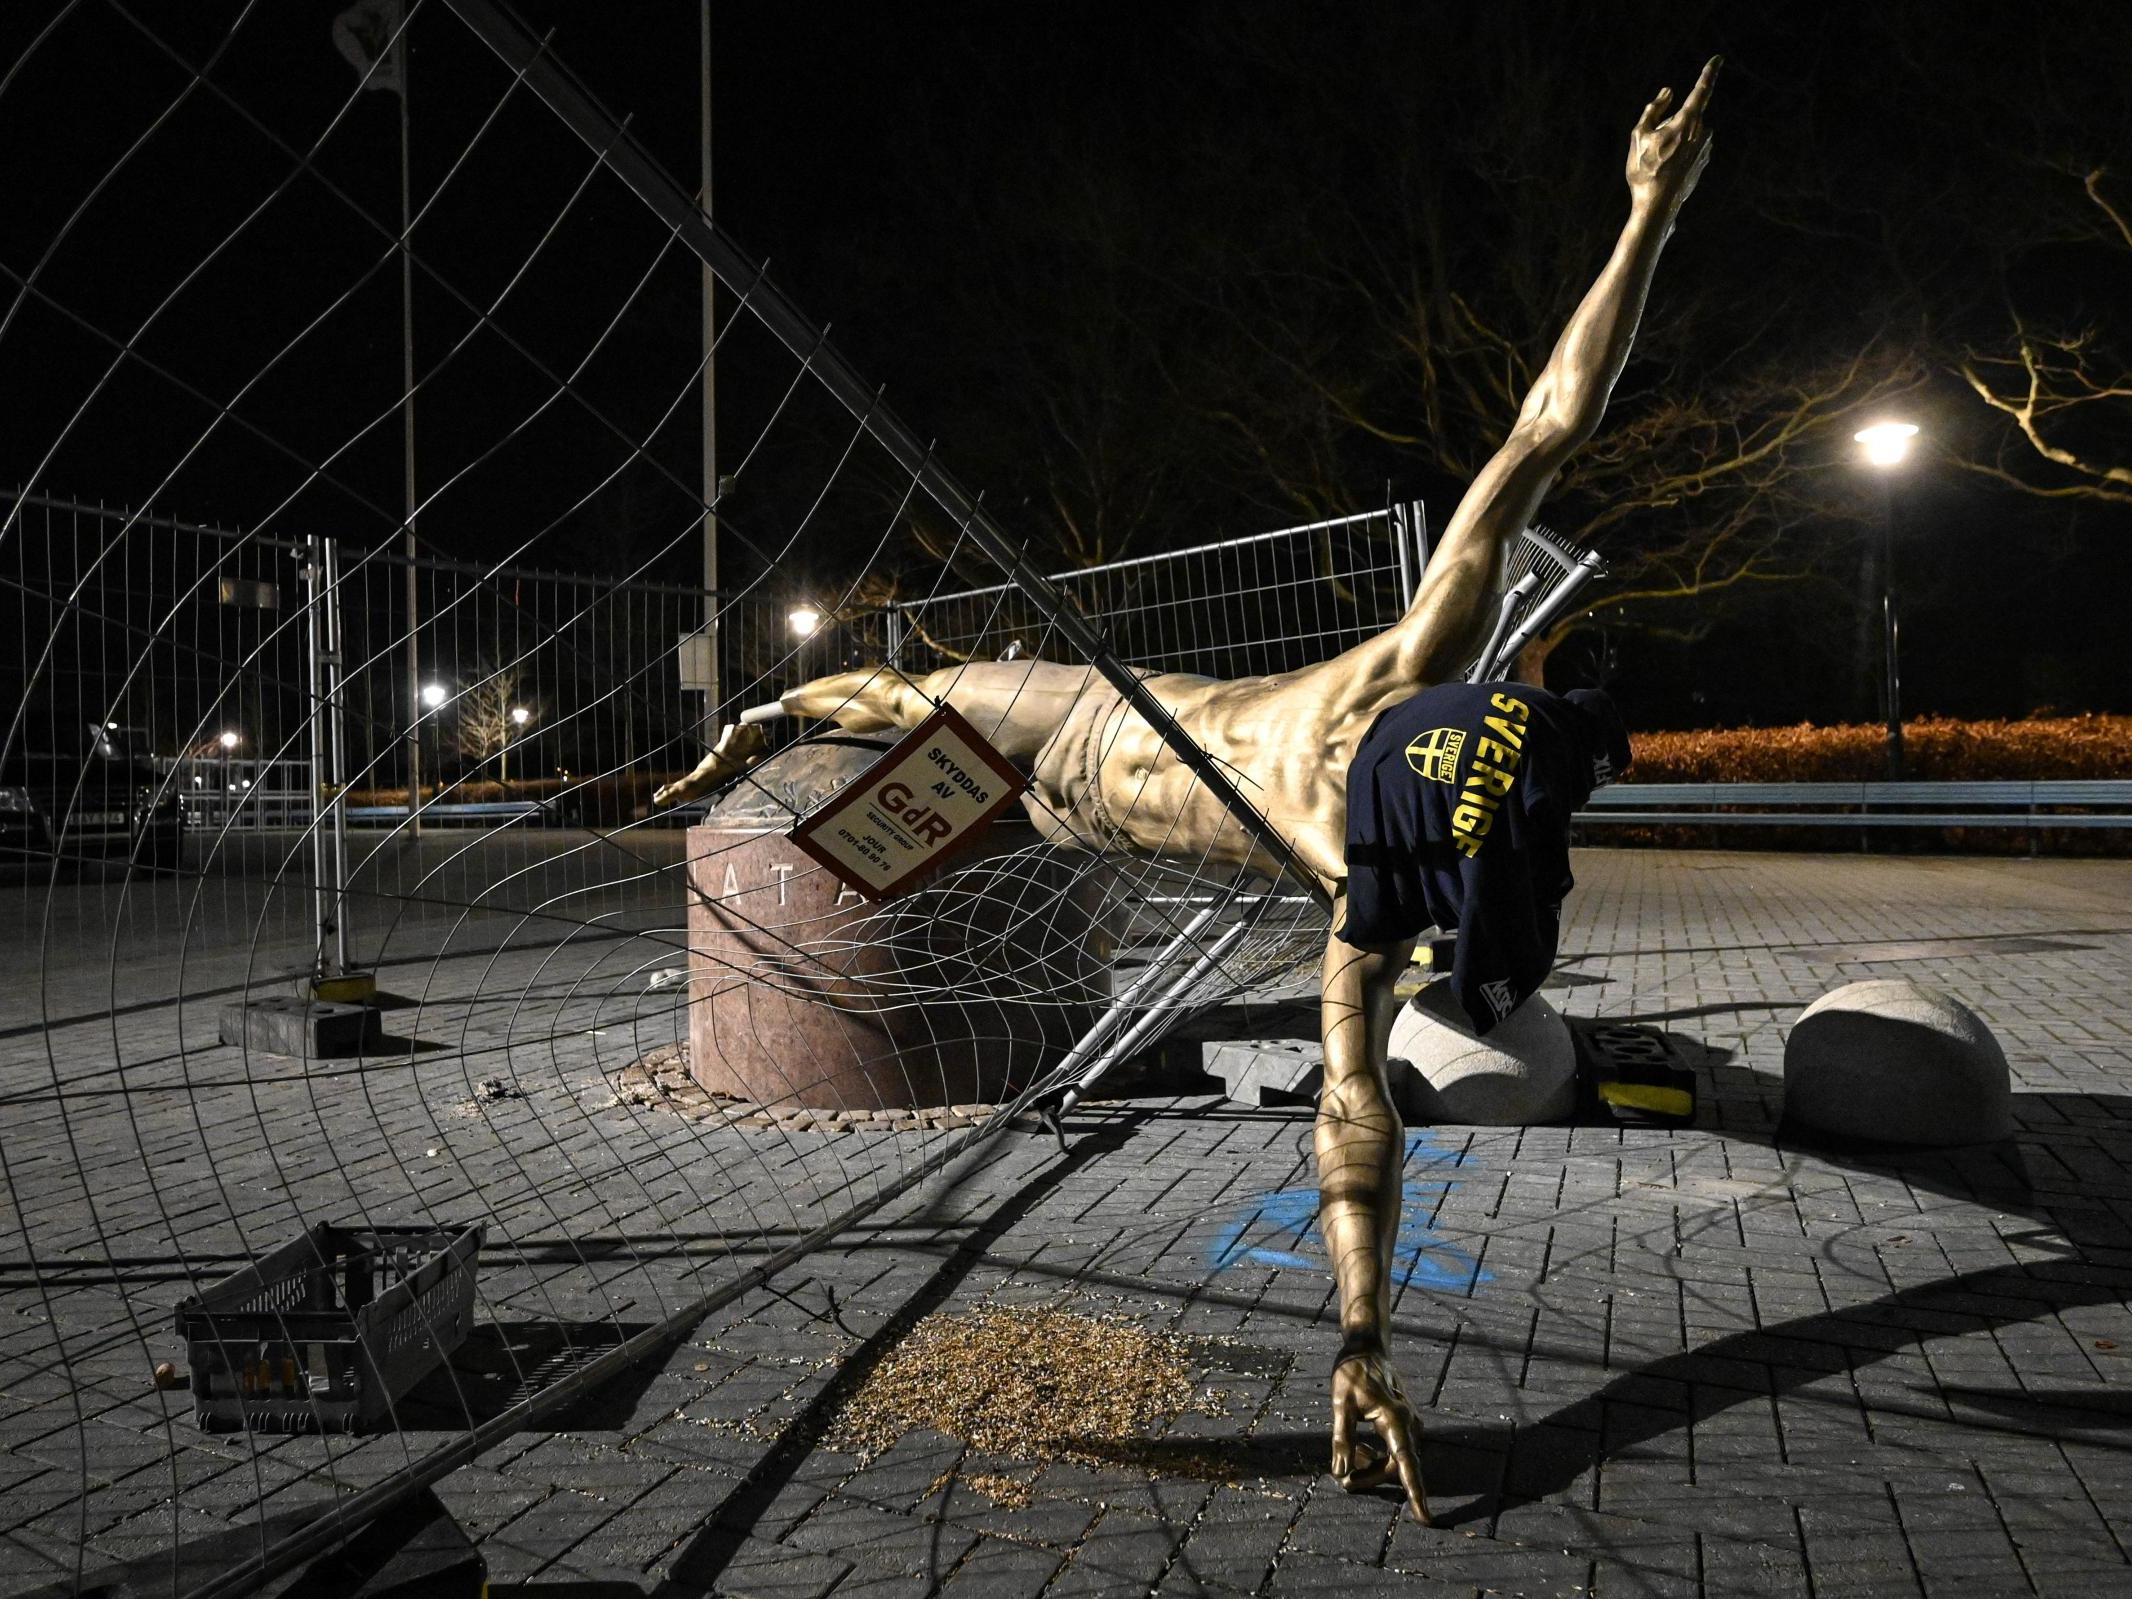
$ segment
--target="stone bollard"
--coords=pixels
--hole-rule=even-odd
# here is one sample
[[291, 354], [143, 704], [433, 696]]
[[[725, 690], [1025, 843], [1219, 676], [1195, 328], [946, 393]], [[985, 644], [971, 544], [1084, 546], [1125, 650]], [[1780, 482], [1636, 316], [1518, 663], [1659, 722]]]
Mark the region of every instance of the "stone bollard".
[[1783, 1123], [1789, 1127], [1863, 1141], [1933, 1146], [1969, 1144], [2009, 1138], [2014, 1131], [2009, 1068], [2002, 1049], [1985, 1022], [1953, 997], [1905, 979], [1876, 979], [1846, 984], [1805, 1009], [1785, 1042]]
[[[1393, 1022], [1388, 1048], [1394, 1094], [1403, 1115], [1414, 1122], [1504, 1126], [1536, 1125], [1569, 1120], [1576, 1110], [1576, 1051], [1567, 1025], [1543, 995], [1535, 994], [1484, 1036], [1476, 1036], [1446, 982], [1432, 983], [1401, 1008]], [[1409, 1076], [1398, 1071], [1400, 1061], [1412, 1070]]]

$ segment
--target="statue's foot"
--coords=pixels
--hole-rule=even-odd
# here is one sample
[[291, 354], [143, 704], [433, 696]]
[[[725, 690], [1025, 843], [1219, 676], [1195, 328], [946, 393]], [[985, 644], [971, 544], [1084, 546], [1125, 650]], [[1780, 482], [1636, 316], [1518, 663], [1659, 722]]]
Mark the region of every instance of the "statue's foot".
[[694, 771], [673, 783], [662, 786], [653, 794], [653, 805], [663, 808], [688, 803], [725, 785], [760, 763], [768, 753], [768, 740], [760, 726], [735, 724], [726, 727], [715, 746]]

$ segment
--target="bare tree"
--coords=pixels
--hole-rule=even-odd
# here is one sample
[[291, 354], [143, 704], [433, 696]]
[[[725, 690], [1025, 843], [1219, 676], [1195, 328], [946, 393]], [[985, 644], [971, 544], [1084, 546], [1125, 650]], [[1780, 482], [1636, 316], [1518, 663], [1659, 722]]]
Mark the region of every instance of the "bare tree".
[[[2012, 423], [1988, 458], [1957, 458], [1964, 468], [2035, 496], [2132, 504], [2132, 452], [2125, 445], [2132, 428], [2132, 363], [2112, 342], [2126, 333], [2095, 321], [2054, 333], [2015, 311], [2011, 349], [1968, 351], [1957, 364], [1961, 377], [1980, 400]], [[2104, 192], [2110, 173], [2098, 166], [2082, 175], [2079, 186], [2093, 211], [2085, 242], [2113, 256], [2120, 276], [2132, 261], [2132, 220], [2122, 203]]]
[[[956, 265], [946, 300], [961, 351], [944, 446], [1010, 524], [1073, 565], [1381, 505], [1387, 485], [1448, 504], [1495, 449], [1620, 220], [1624, 129], [1649, 92], [1649, 59], [1604, 15], [1558, 17], [1546, 30], [1480, 13], [1373, 13], [1365, 20], [1268, 8], [1208, 8], [1195, 60], [1227, 96], [1167, 120], [1161, 94], [1102, 125], [1042, 121], [1049, 139], [971, 155], [967, 180], [926, 186], [972, 197], [948, 236], [984, 240], [983, 267]], [[1565, 534], [1600, 542], [1617, 576], [1595, 599], [1619, 625], [1671, 638], [1826, 567], [1826, 544], [1855, 537], [1858, 497], [1830, 473], [1863, 409], [1920, 381], [1928, 369], [1887, 316], [1837, 323], [1826, 304], [1848, 270], [1804, 227], [1760, 214], [1784, 149], [1729, 147], [1720, 127], [1716, 167], [1662, 280], [1604, 430], [1567, 470], [1544, 515]], [[907, 515], [916, 550], [939, 561], [957, 550], [957, 531], [918, 506]], [[1527, 654], [1534, 672], [1581, 614]], [[1771, 260], [1772, 235], [1793, 240], [1792, 258]]]
[[479, 766], [497, 756], [524, 733], [522, 725], [512, 715], [514, 709], [531, 711], [531, 703], [525, 693], [525, 676], [518, 666], [493, 667], [484, 659], [476, 663], [475, 680], [453, 699], [453, 741], [459, 753]]
[[[1622, 209], [1620, 115], [1589, 87], [1574, 39], [1543, 55], [1444, 43], [1473, 83], [1449, 110], [1441, 95], [1357, 92], [1338, 102], [1354, 125], [1283, 124], [1283, 150], [1314, 138], [1317, 164], [1368, 161], [1374, 181], [1319, 185], [1287, 198], [1300, 221], [1263, 230], [1263, 244], [1225, 275], [1198, 261], [1176, 281], [1225, 320], [1229, 339], [1210, 342], [1200, 390], [1222, 394], [1216, 416], [1240, 470], [1259, 470], [1298, 514], [1354, 510], [1391, 474], [1441, 485], [1454, 496], [1507, 434], [1590, 266], [1606, 249]], [[1820, 282], [1709, 244], [1663, 273], [1634, 358], [1599, 434], [1568, 464], [1543, 515], [1563, 533], [1601, 546], [1616, 575], [1593, 599], [1617, 625], [1673, 638], [1708, 631], [1726, 603], [1808, 578], [1860, 508], [1826, 470], [1862, 411], [1919, 384], [1929, 371], [1907, 340], [1830, 326]], [[1744, 214], [1720, 127], [1715, 164], [1691, 224], [1712, 244], [1769, 230]], [[1293, 62], [1299, 78], [1316, 71], [1309, 40], [1283, 29], [1252, 43], [1262, 59]], [[1549, 652], [1592, 613], [1572, 614], [1525, 655], [1523, 671], [1537, 676]], [[1287, 169], [1310, 171], [1309, 146]], [[1485, 103], [1485, 121], [1462, 108]]]

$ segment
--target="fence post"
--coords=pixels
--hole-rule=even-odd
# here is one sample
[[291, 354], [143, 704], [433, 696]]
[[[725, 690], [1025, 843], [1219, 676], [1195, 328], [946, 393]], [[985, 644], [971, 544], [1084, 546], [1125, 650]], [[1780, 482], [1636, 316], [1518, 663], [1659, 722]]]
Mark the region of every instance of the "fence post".
[[1402, 606], [1410, 606], [1416, 592], [1416, 576], [1412, 565], [1409, 544], [1409, 507], [1391, 502], [1388, 484], [1387, 501], [1390, 540], [1393, 546]]
[[340, 656], [336, 553], [330, 540], [307, 534], [302, 572], [306, 593], [306, 630], [309, 704], [307, 773], [310, 791], [310, 824], [315, 906], [314, 979], [341, 977], [349, 971], [346, 929], [341, 916], [345, 898], [346, 845], [343, 806], [338, 788], [339, 768], [338, 684]]
[[337, 968], [343, 976], [351, 970], [348, 904], [349, 868], [345, 807], [345, 789], [348, 766], [344, 699], [346, 650], [341, 608], [342, 598], [338, 542], [327, 536], [320, 541], [324, 560], [324, 630], [326, 647], [323, 660], [327, 690], [327, 767], [323, 777], [332, 790], [331, 803], [334, 917]]

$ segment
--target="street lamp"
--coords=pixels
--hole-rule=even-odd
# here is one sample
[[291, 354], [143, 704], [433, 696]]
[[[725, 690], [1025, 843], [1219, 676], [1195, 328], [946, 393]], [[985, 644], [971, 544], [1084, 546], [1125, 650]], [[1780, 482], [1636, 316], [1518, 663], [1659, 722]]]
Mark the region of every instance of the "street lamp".
[[1901, 781], [1904, 774], [1903, 736], [1901, 716], [1897, 616], [1894, 597], [1893, 495], [1892, 472], [1906, 460], [1920, 429], [1914, 424], [1888, 419], [1860, 430], [1853, 436], [1860, 445], [1867, 463], [1878, 471], [1881, 487], [1882, 558], [1880, 563], [1884, 651], [1884, 692], [1889, 780]]
[[432, 683], [422, 686], [420, 697], [424, 706], [433, 710], [442, 707], [450, 697], [447, 687], [440, 683]]
[[217, 741], [222, 749], [227, 752], [235, 750], [241, 741], [241, 735], [233, 730], [225, 730], [219, 734]]
[[[508, 718], [513, 727], [522, 730], [529, 720], [532, 712], [524, 706], [514, 706], [509, 709]], [[510, 735], [507, 730], [499, 755], [499, 781], [508, 784], [508, 755]]]
[[1920, 430], [1913, 424], [1896, 421], [1889, 421], [1875, 424], [1857, 432], [1854, 437], [1863, 447], [1868, 463], [1877, 467], [1890, 467], [1901, 464], [1908, 456], [1912, 443]]
[[804, 603], [793, 608], [788, 614], [788, 622], [794, 634], [803, 639], [811, 636], [819, 627], [823, 619], [822, 614], [816, 607]]

